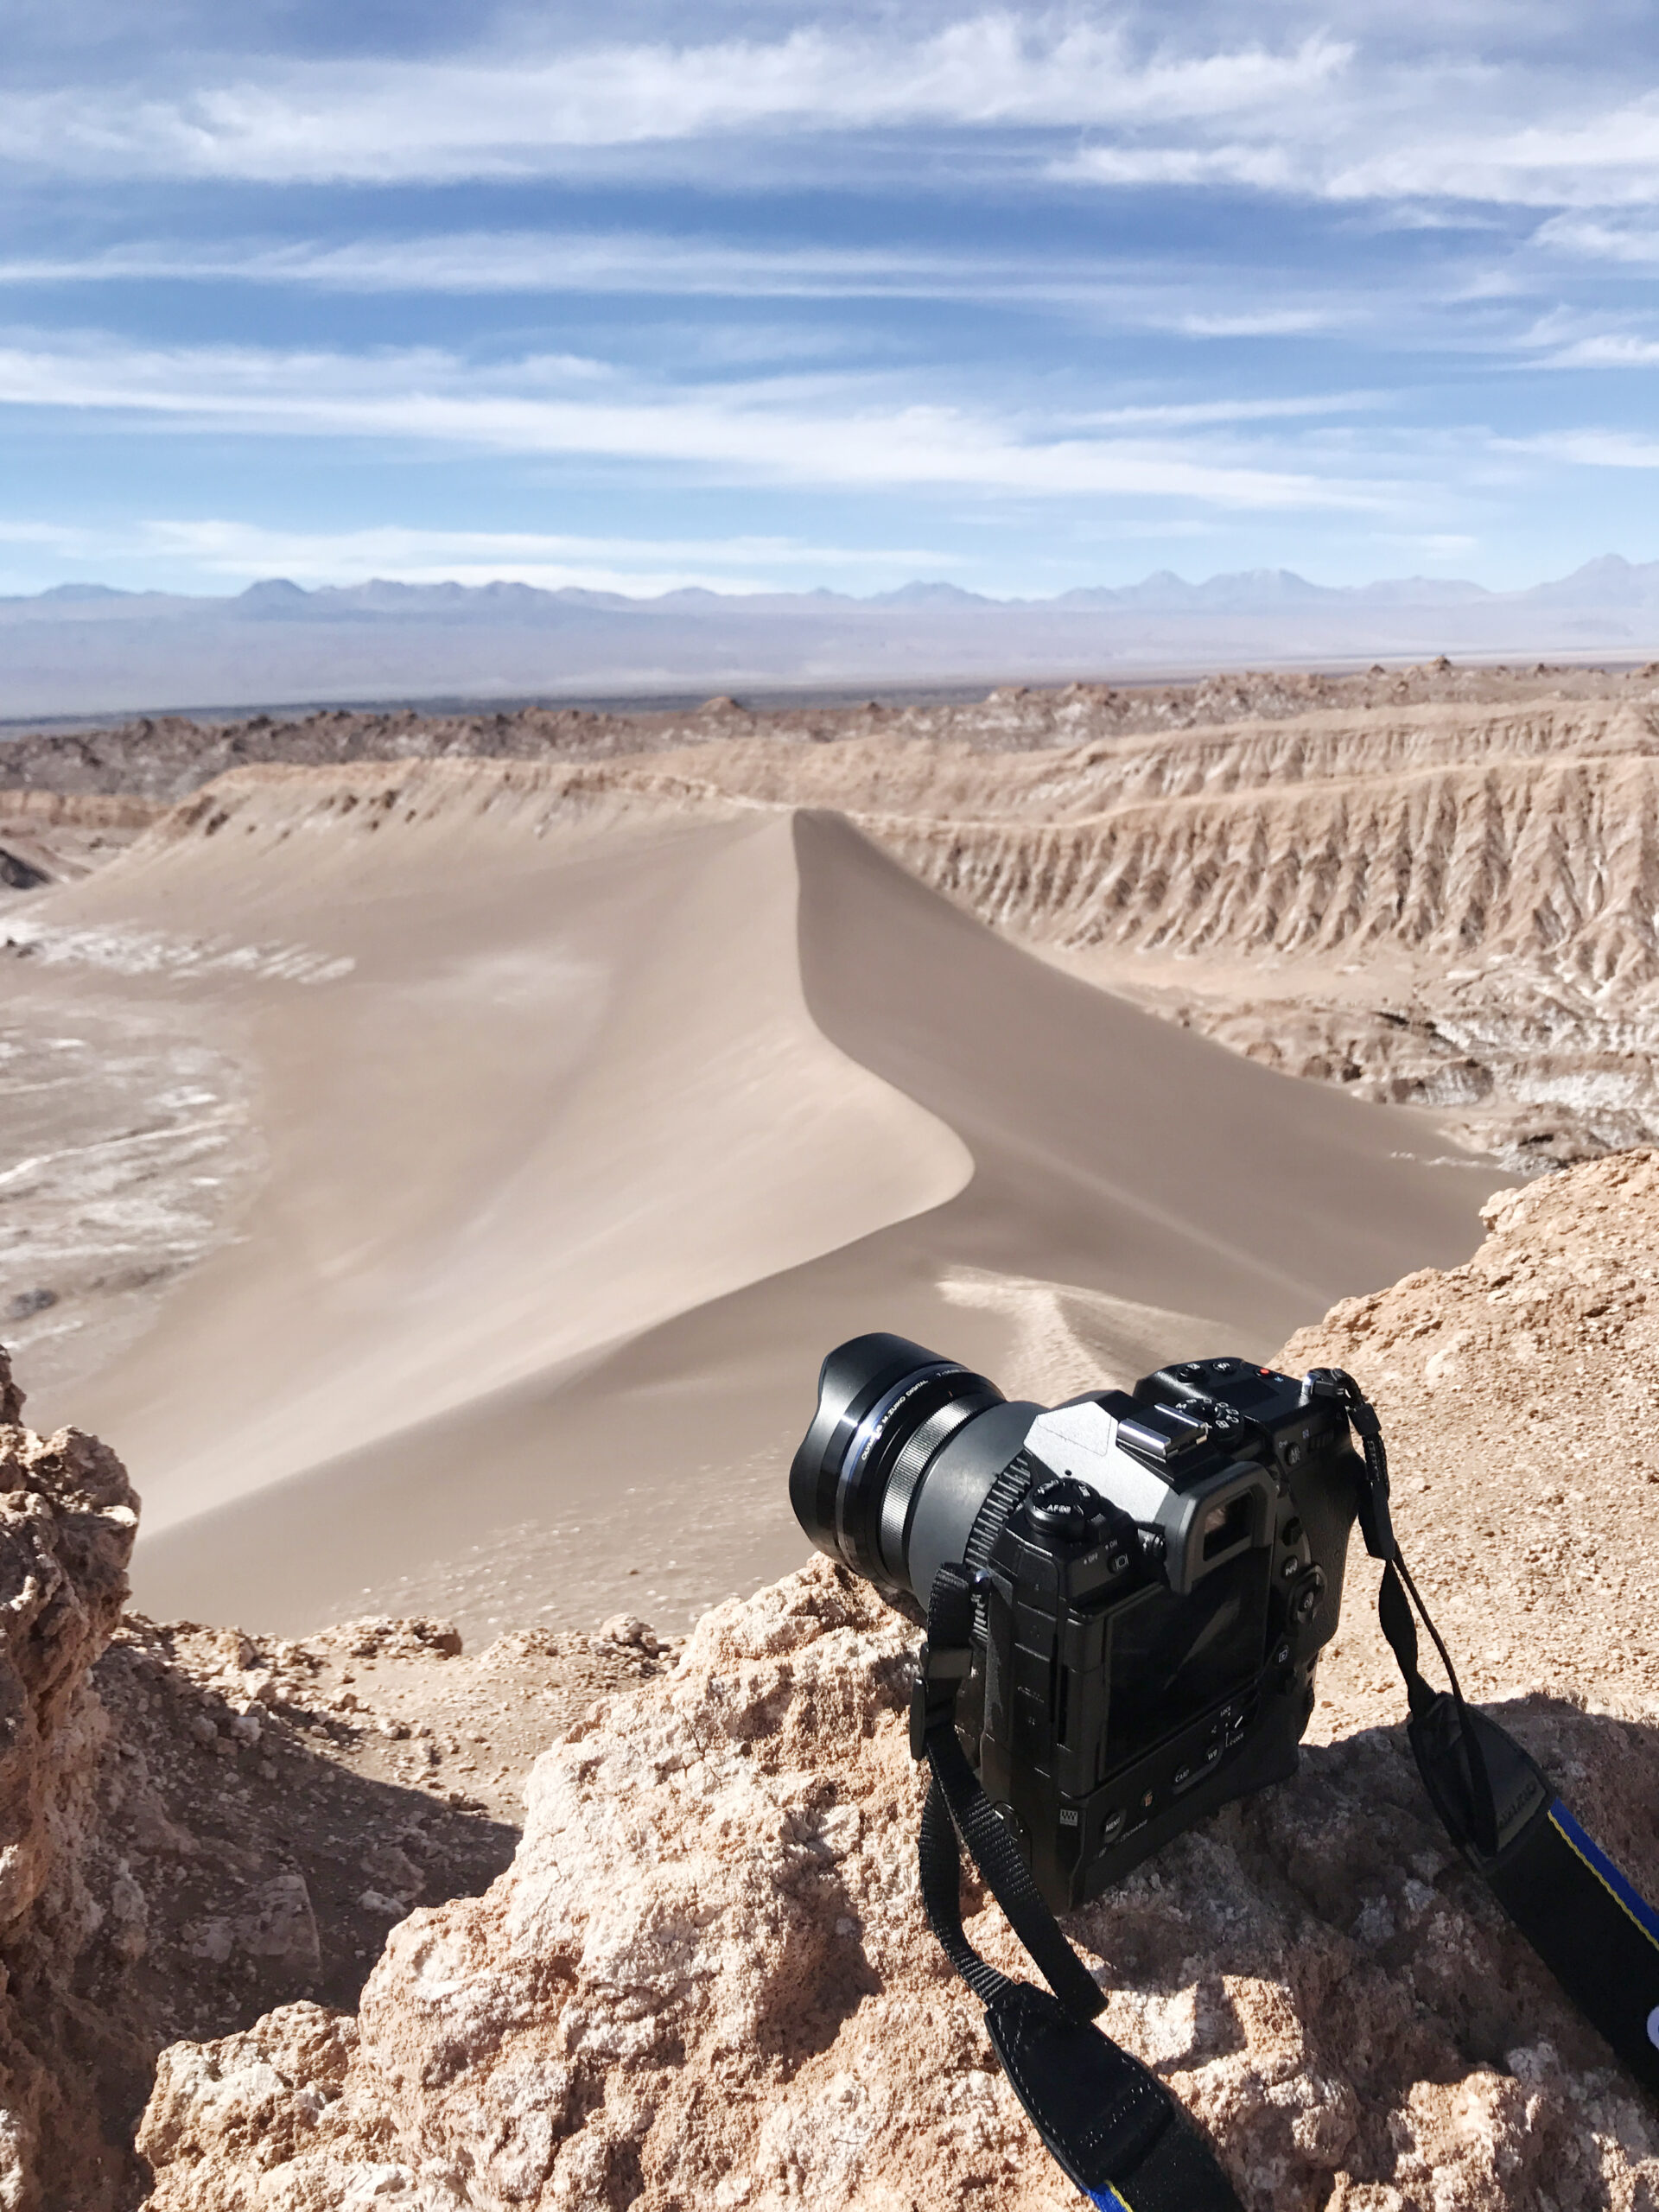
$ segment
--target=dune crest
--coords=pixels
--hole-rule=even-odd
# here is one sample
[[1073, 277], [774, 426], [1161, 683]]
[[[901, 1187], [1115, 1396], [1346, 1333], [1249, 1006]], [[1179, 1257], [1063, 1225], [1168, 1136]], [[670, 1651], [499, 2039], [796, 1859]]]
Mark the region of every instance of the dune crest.
[[201, 1262], [162, 1314], [167, 1391], [155, 1392], [156, 1341], [90, 1384], [94, 1413], [149, 1470], [152, 1531], [344, 1453], [539, 1376], [569, 1373], [622, 1338], [950, 1197], [972, 1172], [967, 1150], [938, 1120], [836, 1051], [809, 1019], [794, 957], [795, 874], [788, 820], [767, 810], [587, 788], [563, 777], [427, 766], [393, 785], [385, 773], [263, 771], [191, 804], [92, 883], [46, 903], [29, 921], [48, 963], [111, 969], [134, 942], [208, 1033], [240, 1030], [257, 1068], [273, 1157], [232, 1242]]
[[[1410, 1130], [1389, 1115], [1266, 1075], [1039, 962], [917, 880], [844, 814], [720, 785], [713, 747], [688, 758], [600, 763], [446, 760], [241, 769], [189, 798], [97, 874], [32, 899], [11, 927], [37, 1024], [136, 1019], [224, 1060], [203, 1093], [241, 1101], [206, 1171], [159, 1138], [152, 1194], [174, 1174], [211, 1219], [182, 1271], [152, 1294], [122, 1292], [121, 1340], [97, 1334], [111, 1299], [73, 1280], [23, 1339], [49, 1355], [36, 1392], [120, 1433], [150, 1507], [136, 1573], [147, 1603], [199, 1614], [206, 1591], [256, 1626], [306, 1627], [355, 1606], [576, 1623], [642, 1601], [679, 1619], [800, 1557], [777, 1481], [827, 1346], [880, 1320], [1001, 1373], [1024, 1342], [1018, 1296], [965, 1305], [948, 1289], [964, 1268], [1116, 1302], [1100, 1352], [1127, 1375], [1158, 1334], [1257, 1351], [1338, 1296], [1466, 1249], [1486, 1173], [1402, 1157]], [[54, 1204], [73, 1212], [75, 1157]]]

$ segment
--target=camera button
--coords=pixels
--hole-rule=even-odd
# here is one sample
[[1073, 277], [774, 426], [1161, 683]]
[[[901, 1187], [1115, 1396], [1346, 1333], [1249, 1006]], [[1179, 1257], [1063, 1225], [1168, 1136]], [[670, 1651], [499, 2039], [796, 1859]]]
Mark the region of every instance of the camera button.
[[1318, 1610], [1325, 1586], [1324, 1573], [1316, 1567], [1307, 1573], [1293, 1594], [1290, 1611], [1293, 1622], [1299, 1626], [1306, 1626], [1312, 1621]]
[[1100, 1841], [1103, 1846], [1109, 1845], [1122, 1834], [1126, 1823], [1127, 1815], [1122, 1808], [1109, 1814], [1103, 1821], [1100, 1832]]

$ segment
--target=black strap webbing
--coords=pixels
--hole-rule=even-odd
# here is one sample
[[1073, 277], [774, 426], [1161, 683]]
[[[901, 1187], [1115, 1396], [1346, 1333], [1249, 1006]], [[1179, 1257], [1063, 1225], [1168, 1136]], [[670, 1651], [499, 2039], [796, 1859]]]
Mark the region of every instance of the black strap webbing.
[[[1539, 1767], [1505, 1730], [1465, 1700], [1451, 1657], [1402, 1557], [1389, 1522], [1387, 1458], [1378, 1417], [1352, 1378], [1340, 1370], [1317, 1370], [1319, 1393], [1338, 1396], [1363, 1443], [1367, 1472], [1359, 1516], [1369, 1551], [1384, 1562], [1378, 1603], [1380, 1624], [1401, 1667], [1411, 1713], [1407, 1731], [1425, 1788], [1449, 1834], [1567, 1993], [1639, 2082], [1659, 2091], [1659, 1916], [1562, 1802]], [[1440, 1657], [1450, 1688], [1437, 1692], [1420, 1674], [1414, 1608]]]
[[[1568, 1810], [1536, 1764], [1497, 1722], [1466, 1704], [1415, 1585], [1397, 1554], [1384, 1570], [1378, 1608], [1384, 1630], [1401, 1664], [1412, 1713], [1407, 1731], [1425, 1788], [1450, 1835], [1568, 1995], [1638, 2081], [1659, 2093], [1659, 1916]], [[1415, 1669], [1416, 1643], [1407, 1591], [1440, 1653], [1452, 1688], [1435, 1693]]]
[[[1112, 2212], [1240, 2212], [1239, 2202], [1211, 2152], [1156, 2076], [1092, 2024], [1105, 1999], [1036, 1888], [1026, 1863], [966, 1758], [956, 1730], [956, 1706], [971, 1643], [975, 1580], [963, 1568], [946, 1565], [936, 1575], [930, 1606], [928, 1637], [912, 1706], [912, 1748], [929, 1761], [932, 1777], [923, 1814], [919, 1851], [921, 1888], [929, 1923], [946, 1955], [986, 2007], [987, 2028], [1007, 2079], [1056, 2162], [1096, 2206]], [[1020, 1941], [1051, 1986], [1052, 1995], [1004, 1974], [976, 1952], [962, 1925], [959, 1837]]]
[[1636, 2078], [1659, 2095], [1659, 1916], [1557, 1797], [1536, 1816], [1496, 1865], [1482, 1871], [1500, 1903], [1585, 2016], [1596, 2026]]

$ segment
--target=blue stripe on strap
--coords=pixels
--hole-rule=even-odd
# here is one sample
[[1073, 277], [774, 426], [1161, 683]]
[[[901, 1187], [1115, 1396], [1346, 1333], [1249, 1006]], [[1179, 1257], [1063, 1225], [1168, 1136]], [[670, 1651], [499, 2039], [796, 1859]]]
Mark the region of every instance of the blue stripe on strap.
[[1091, 2204], [1096, 2208], [1096, 2212], [1133, 2212], [1133, 2209], [1117, 2190], [1109, 2183], [1101, 2190], [1088, 2190], [1084, 2192]]
[[1558, 1798], [1550, 1806], [1548, 1818], [1566, 1843], [1595, 1876], [1655, 1948], [1659, 1950], [1659, 1915], [1633, 1887], [1623, 1872], [1578, 1822], [1563, 1802]]

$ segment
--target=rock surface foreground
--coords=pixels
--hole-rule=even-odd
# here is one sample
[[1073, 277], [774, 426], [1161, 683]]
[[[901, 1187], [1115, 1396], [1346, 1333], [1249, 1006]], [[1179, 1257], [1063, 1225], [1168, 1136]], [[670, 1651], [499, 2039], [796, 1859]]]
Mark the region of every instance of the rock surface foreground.
[[[270, 2203], [303, 2211], [363, 2201], [432, 2208], [766, 2206], [1069, 2206], [1076, 2197], [1046, 2159], [988, 2055], [975, 2002], [944, 1965], [922, 1921], [913, 1863], [919, 1800], [903, 1719], [913, 1632], [852, 1579], [824, 1563], [704, 1618], [677, 1670], [548, 1753], [537, 1767], [524, 1844], [487, 1897], [414, 1914], [393, 1932], [354, 2022], [308, 2005], [284, 2008], [237, 2037], [167, 2052], [139, 2144], [156, 2169], [156, 2212]], [[1225, 1811], [1070, 1923], [1111, 1991], [1107, 2029], [1151, 2062], [1210, 2133], [1247, 2203], [1264, 2208], [1638, 2204], [1659, 2176], [1655, 2119], [1452, 1853], [1421, 1794], [1400, 1730], [1310, 1751], [1296, 1782]], [[1632, 1860], [1659, 1783], [1655, 1739], [1539, 1697], [1507, 1709], [1506, 1719], [1555, 1771], [1582, 1770], [1585, 1813]], [[1019, 1965], [994, 1907], [969, 1923], [974, 1940], [1007, 1967]]]

